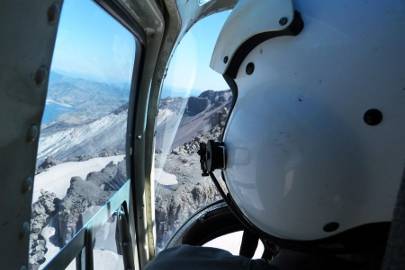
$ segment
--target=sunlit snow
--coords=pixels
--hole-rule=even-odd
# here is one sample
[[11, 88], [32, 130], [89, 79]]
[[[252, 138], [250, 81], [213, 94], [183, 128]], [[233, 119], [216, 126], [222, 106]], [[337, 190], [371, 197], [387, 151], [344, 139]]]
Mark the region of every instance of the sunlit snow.
[[43, 190], [49, 191], [55, 193], [58, 198], [62, 199], [66, 194], [66, 192], [70, 185], [70, 179], [75, 176], [79, 176], [84, 180], [89, 172], [96, 172], [102, 170], [108, 163], [112, 162], [117, 163], [122, 160], [123, 160], [125, 155], [116, 155], [118, 156], [103, 157], [93, 158], [86, 161], [81, 161], [67, 162], [59, 164], [37, 175], [36, 174], [33, 195], [33, 202], [36, 202], [40, 195], [40, 191]]
[[[203, 245], [203, 246], [223, 249], [228, 251], [234, 255], [239, 255], [239, 251], [241, 244], [243, 234], [242, 230], [237, 232], [231, 233], [221, 236], [210, 241]], [[253, 257], [255, 259], [259, 259], [263, 255], [264, 249], [263, 243], [260, 240], [259, 243], [255, 253]]]

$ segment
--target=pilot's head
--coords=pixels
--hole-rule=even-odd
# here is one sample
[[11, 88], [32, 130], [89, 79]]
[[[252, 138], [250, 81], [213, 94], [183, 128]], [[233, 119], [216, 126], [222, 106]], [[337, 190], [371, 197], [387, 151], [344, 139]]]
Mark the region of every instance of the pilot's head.
[[224, 177], [232, 199], [245, 219], [263, 232], [278, 239], [298, 241], [320, 240], [352, 230], [390, 222], [405, 162], [405, 11], [404, 1], [352, 1], [296, 0], [266, 1], [240, 0], [224, 26], [214, 50], [211, 67], [225, 77], [237, 95], [235, 103], [223, 137], [226, 150], [226, 165]]

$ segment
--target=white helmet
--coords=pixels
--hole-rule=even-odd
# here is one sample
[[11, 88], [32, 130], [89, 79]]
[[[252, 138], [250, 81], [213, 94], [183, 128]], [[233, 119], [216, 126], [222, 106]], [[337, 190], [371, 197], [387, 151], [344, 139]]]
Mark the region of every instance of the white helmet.
[[230, 194], [244, 216], [259, 229], [272, 236], [290, 240], [319, 240], [368, 223], [390, 222], [405, 161], [405, 2], [400, 0], [379, 1], [326, 0], [240, 0], [226, 22], [218, 39], [211, 62], [211, 67], [233, 83], [233, 88], [237, 88], [237, 97], [222, 140], [226, 148], [226, 167], [223, 172]]

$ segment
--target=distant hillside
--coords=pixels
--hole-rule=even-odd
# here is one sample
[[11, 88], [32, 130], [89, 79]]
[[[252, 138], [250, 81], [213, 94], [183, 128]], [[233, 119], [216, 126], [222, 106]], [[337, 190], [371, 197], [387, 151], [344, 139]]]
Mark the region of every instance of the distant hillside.
[[[98, 156], [106, 156], [125, 153], [125, 144], [128, 104], [115, 107], [98, 118], [75, 123], [62, 121], [49, 125], [42, 130], [39, 144], [38, 157], [38, 166], [48, 157], [60, 162], [71, 160], [78, 157], [85, 159]], [[231, 103], [231, 92], [229, 91], [206, 91], [202, 93], [197, 97], [183, 98], [165, 98], [160, 101], [159, 111], [156, 130], [156, 150], [161, 152], [161, 148], [164, 132], [174, 132], [175, 137], [172, 143], [168, 145], [169, 151], [174, 148], [186, 142], [192, 141], [195, 137], [210, 130], [221, 121], [224, 108], [229, 108]], [[167, 140], [167, 133], [165, 139]]]
[[125, 149], [125, 143], [127, 120], [127, 114], [128, 106], [124, 105], [110, 113], [95, 120], [91, 120], [80, 124], [55, 123], [43, 129], [41, 133], [37, 158], [39, 166], [48, 156], [59, 162], [71, 160], [77, 158], [86, 159], [99, 156], [107, 156], [124, 153]]
[[45, 112], [49, 114], [58, 114], [56, 115], [45, 115], [47, 122], [51, 122], [55, 120], [64, 121], [70, 123], [80, 123], [92, 119], [96, 119], [107, 114], [121, 105], [128, 102], [130, 89], [128, 84], [110, 84], [81, 79], [67, 76], [52, 72], [50, 76], [47, 99], [48, 108], [51, 105]]

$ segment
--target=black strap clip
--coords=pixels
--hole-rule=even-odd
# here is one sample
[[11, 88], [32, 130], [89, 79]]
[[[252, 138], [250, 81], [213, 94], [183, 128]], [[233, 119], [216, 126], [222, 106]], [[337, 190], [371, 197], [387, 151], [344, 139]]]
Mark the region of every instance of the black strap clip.
[[226, 159], [225, 150], [225, 146], [223, 142], [217, 142], [210, 140], [206, 143], [200, 143], [200, 149], [198, 153], [200, 156], [200, 161], [202, 173], [202, 176], [209, 176], [214, 170], [219, 169], [225, 169]]

